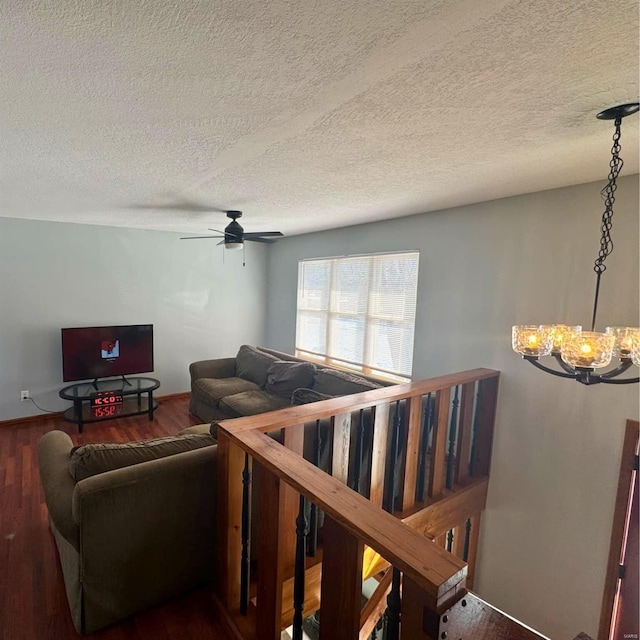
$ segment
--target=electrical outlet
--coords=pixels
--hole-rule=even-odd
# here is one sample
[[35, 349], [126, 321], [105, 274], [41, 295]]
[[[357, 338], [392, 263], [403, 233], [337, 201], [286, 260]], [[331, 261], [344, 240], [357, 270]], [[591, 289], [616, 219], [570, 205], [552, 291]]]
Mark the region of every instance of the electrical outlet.
[[21, 395], [20, 397], [21, 401], [29, 400], [30, 399], [30, 395], [29, 390], [23, 390], [21, 391]]

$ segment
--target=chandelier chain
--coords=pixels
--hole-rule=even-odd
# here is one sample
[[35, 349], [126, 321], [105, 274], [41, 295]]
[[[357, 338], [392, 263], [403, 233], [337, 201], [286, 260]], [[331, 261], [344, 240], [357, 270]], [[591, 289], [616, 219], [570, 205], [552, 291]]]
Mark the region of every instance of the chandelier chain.
[[624, 164], [620, 155], [621, 147], [620, 143], [621, 131], [621, 116], [615, 119], [615, 130], [613, 138], [613, 145], [611, 149], [611, 159], [609, 165], [610, 169], [606, 186], [602, 189], [600, 193], [605, 205], [605, 209], [602, 217], [600, 247], [598, 256], [594, 264], [594, 270], [599, 276], [606, 270], [605, 261], [608, 255], [612, 254], [613, 248], [613, 242], [611, 238], [613, 207], [615, 200], [615, 194], [617, 187], [616, 180]]

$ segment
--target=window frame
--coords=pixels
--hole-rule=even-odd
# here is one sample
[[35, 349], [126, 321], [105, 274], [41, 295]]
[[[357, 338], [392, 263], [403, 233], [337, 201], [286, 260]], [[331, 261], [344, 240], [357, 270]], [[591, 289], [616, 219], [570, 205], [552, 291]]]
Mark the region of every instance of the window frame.
[[[376, 259], [403, 255], [415, 257], [417, 264], [415, 284], [416, 307], [411, 328], [415, 340], [415, 321], [416, 317], [420, 251], [415, 249], [390, 252], [384, 252], [304, 259], [298, 261], [298, 274], [296, 308], [296, 318], [295, 355], [316, 362], [390, 382], [399, 383], [412, 381], [412, 373], [405, 374], [366, 363], [372, 360], [373, 343], [369, 338], [372, 327], [376, 321], [383, 321], [395, 326], [401, 331], [409, 326], [409, 322], [398, 317], [372, 312], [372, 281], [375, 276], [375, 269], [370, 269], [368, 273], [366, 310], [362, 312], [340, 311], [332, 307], [332, 293], [338, 290], [336, 283], [338, 269], [336, 267], [340, 262], [361, 258], [368, 258], [374, 264]], [[329, 271], [328, 298], [325, 309], [317, 309], [301, 306], [301, 280], [305, 263], [328, 263]], [[333, 338], [339, 318], [363, 318], [363, 333], [362, 344], [363, 362], [347, 359], [330, 353]], [[327, 353], [316, 352], [298, 345], [300, 321], [303, 317], [315, 316], [323, 317], [325, 325], [325, 346]], [[411, 369], [413, 369], [413, 353], [411, 353]]]

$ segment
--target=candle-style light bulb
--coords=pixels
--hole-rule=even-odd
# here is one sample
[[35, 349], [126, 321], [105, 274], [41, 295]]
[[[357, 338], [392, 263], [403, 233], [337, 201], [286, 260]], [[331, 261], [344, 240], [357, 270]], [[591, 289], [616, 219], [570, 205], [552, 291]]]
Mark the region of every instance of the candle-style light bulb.
[[620, 358], [630, 358], [634, 336], [640, 336], [640, 329], [635, 327], [607, 327], [605, 330], [606, 333], [614, 336], [615, 340], [614, 349], [614, 355]]
[[631, 351], [630, 356], [632, 361], [635, 365], [640, 367], [640, 332], [632, 338]]
[[563, 342], [572, 334], [581, 331], [582, 327], [579, 325], [572, 326], [563, 324], [548, 325], [551, 332], [553, 343], [552, 353], [555, 355], [560, 355]]
[[551, 354], [553, 343], [550, 327], [542, 325], [517, 325], [512, 327], [512, 346], [513, 350], [522, 355], [529, 356], [542, 356]]
[[584, 331], [572, 334], [563, 344], [561, 352], [561, 358], [566, 364], [583, 369], [592, 369], [606, 367], [610, 362], [612, 357], [615, 340], [614, 336], [609, 334], [596, 332], [587, 332]]

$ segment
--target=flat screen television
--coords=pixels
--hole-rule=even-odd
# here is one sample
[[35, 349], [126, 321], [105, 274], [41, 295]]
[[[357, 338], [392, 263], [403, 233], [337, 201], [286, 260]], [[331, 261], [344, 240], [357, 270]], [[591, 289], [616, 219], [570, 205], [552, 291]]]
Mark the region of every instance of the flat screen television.
[[68, 328], [61, 329], [62, 341], [63, 380], [66, 382], [152, 372], [154, 368], [153, 345], [153, 324]]

